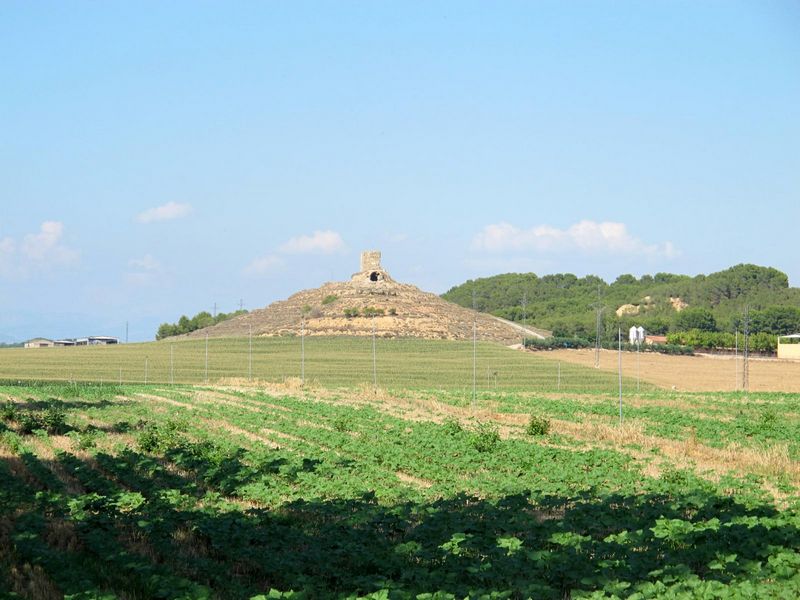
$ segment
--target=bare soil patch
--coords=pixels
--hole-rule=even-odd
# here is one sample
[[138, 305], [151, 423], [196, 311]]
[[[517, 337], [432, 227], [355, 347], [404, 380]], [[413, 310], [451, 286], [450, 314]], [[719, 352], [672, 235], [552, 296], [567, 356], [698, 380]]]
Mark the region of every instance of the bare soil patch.
[[[737, 391], [737, 374], [741, 383], [742, 358], [738, 364], [733, 356], [672, 356], [647, 352], [639, 353], [639, 372], [642, 380], [666, 389], [685, 391]], [[750, 360], [749, 381], [749, 391], [800, 393], [800, 362], [775, 359], [754, 358]], [[569, 350], [565, 349], [546, 352], [545, 357], [587, 367], [594, 367], [594, 349]], [[599, 369], [616, 373], [618, 362], [617, 352], [601, 349]], [[637, 371], [637, 354], [632, 352], [622, 352], [622, 368], [624, 376], [635, 378]]]

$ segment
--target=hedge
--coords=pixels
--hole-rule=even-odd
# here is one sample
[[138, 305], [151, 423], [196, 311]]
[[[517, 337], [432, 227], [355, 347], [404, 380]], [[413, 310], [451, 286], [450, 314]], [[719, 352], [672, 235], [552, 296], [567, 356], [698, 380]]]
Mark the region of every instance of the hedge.
[[[545, 339], [527, 338], [524, 341], [524, 347], [539, 350], [549, 350], [566, 348], [569, 349], [578, 349], [594, 347], [594, 343], [588, 340], [579, 338], [560, 338], [553, 337]], [[652, 352], [673, 355], [689, 355], [693, 354], [693, 347], [686, 345], [668, 343], [670, 344], [644, 344], [639, 348], [643, 352]], [[622, 350], [629, 351], [637, 351], [637, 345], [626, 342], [622, 342]], [[614, 350], [618, 350], [618, 342], [605, 342], [601, 345], [605, 349]]]
[[[695, 329], [683, 332], [676, 332], [668, 334], [667, 339], [668, 343], [686, 345], [696, 348], [714, 350], [733, 350], [736, 346], [736, 338], [735, 334], [724, 332], [708, 332]], [[756, 333], [749, 336], [749, 351], [773, 353], [777, 351], [777, 335], [765, 333]], [[744, 348], [744, 336], [740, 333], [738, 345], [740, 350]]]

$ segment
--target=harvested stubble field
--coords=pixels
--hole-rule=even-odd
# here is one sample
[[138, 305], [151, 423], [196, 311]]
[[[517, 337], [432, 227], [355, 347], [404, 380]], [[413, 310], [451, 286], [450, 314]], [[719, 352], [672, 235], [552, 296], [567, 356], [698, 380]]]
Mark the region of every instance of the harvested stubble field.
[[[638, 358], [635, 352], [623, 352], [623, 373], [630, 377], [636, 377], [638, 359], [640, 376], [642, 380], [663, 388], [687, 391], [735, 391], [741, 388], [743, 359], [739, 355], [738, 362], [734, 356], [724, 355], [671, 356], [649, 352], [641, 352]], [[774, 358], [752, 357], [749, 362], [749, 387], [750, 391], [800, 393], [800, 361], [781, 360]], [[588, 367], [594, 367], [594, 350], [590, 349], [548, 351], [539, 353], [553, 360]], [[618, 353], [610, 350], [601, 350], [600, 371], [616, 372], [618, 368]]]
[[[614, 394], [482, 392], [474, 405], [462, 392], [298, 389], [279, 384], [198, 386], [9, 383], [0, 386], [3, 403], [0, 440], [0, 594], [34, 598], [334, 598], [797, 597], [800, 592], [800, 413], [797, 396], [781, 394], [699, 394], [652, 391], [630, 398], [620, 427]], [[532, 415], [551, 425], [548, 433], [533, 427]]]

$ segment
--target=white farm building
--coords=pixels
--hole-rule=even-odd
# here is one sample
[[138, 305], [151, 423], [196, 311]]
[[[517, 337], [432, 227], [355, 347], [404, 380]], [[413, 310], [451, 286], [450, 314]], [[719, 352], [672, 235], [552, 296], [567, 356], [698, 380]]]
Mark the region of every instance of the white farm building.
[[777, 355], [779, 359], [791, 359], [800, 360], [800, 334], [791, 334], [793, 335], [778, 336]]

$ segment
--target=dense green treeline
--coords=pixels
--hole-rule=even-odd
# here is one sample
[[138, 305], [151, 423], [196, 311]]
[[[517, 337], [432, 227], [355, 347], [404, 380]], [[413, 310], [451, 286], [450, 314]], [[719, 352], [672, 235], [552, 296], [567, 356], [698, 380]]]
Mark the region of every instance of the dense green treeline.
[[164, 323], [159, 326], [156, 336], [156, 341], [169, 337], [188, 333], [202, 328], [207, 327], [248, 312], [245, 310], [239, 310], [228, 313], [219, 313], [214, 316], [206, 311], [201, 311], [191, 318], [184, 315], [180, 317], [177, 323]]
[[[723, 271], [707, 275], [690, 276], [659, 273], [638, 278], [628, 274], [620, 276], [611, 284], [594, 275], [580, 278], [571, 274], [555, 274], [540, 277], [532, 273], [521, 274], [513, 273], [467, 281], [443, 294], [443, 298], [467, 307], [472, 307], [474, 290], [476, 309], [515, 321], [521, 321], [553, 331], [555, 336], [594, 339], [596, 326], [594, 306], [598, 303], [603, 307], [603, 335], [610, 336], [621, 326], [641, 325], [652, 334], [692, 330], [733, 332], [742, 329], [745, 306], [750, 308], [750, 330], [755, 333], [787, 334], [800, 332], [800, 288], [789, 287], [788, 277], [777, 269], [747, 264], [742, 264]], [[617, 309], [629, 304], [628, 314], [617, 315]]]

